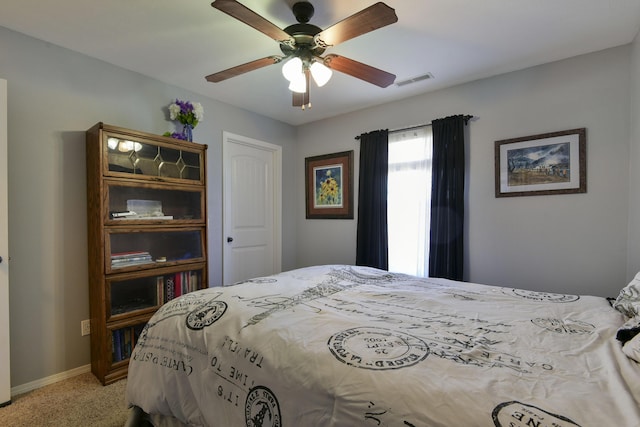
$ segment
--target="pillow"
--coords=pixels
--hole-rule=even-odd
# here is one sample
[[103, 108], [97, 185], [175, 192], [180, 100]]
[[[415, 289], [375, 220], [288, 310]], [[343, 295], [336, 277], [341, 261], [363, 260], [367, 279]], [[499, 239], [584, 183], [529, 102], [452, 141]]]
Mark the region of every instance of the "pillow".
[[640, 271], [630, 283], [621, 290], [613, 305], [613, 307], [629, 318], [633, 318], [640, 315]]
[[627, 350], [632, 354], [637, 354], [634, 358], [625, 352], [628, 356], [636, 360], [635, 357], [640, 359], [640, 338], [637, 337], [640, 332], [640, 271], [630, 283], [621, 290], [613, 305], [614, 308], [619, 311], [628, 318], [624, 325], [617, 331], [616, 338], [623, 343], [629, 343], [632, 341], [636, 342], [635, 346], [632, 344], [630, 348], [634, 348], [636, 350]]

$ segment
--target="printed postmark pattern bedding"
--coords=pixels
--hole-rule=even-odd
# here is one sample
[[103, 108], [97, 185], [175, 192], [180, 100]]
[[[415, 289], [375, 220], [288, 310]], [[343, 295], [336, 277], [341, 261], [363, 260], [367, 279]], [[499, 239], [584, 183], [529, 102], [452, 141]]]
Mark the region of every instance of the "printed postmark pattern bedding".
[[223, 288], [212, 288], [185, 295], [164, 305], [146, 325], [131, 357], [126, 401], [149, 413], [169, 415], [187, 424], [202, 426], [510, 426], [640, 426], [640, 366], [625, 355], [615, 335], [626, 318], [603, 298], [537, 292], [397, 274], [365, 267], [343, 266], [317, 266], [287, 272]]

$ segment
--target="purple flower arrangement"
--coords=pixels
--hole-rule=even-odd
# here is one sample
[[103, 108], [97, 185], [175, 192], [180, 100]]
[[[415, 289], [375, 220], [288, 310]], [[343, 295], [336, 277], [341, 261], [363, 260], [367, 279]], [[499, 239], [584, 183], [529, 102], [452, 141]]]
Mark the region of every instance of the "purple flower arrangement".
[[187, 101], [183, 101], [176, 99], [174, 103], [170, 104], [168, 108], [170, 115], [170, 119], [180, 122], [183, 126], [182, 132], [165, 133], [164, 136], [169, 136], [173, 138], [191, 141], [191, 132], [203, 118], [204, 112], [202, 105], [200, 103]]

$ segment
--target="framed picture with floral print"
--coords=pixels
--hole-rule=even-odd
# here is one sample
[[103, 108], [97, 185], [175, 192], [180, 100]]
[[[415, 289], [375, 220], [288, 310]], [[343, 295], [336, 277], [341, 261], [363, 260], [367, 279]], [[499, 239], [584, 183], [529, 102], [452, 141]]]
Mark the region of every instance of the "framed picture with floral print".
[[306, 207], [306, 219], [353, 219], [353, 150], [305, 158]]

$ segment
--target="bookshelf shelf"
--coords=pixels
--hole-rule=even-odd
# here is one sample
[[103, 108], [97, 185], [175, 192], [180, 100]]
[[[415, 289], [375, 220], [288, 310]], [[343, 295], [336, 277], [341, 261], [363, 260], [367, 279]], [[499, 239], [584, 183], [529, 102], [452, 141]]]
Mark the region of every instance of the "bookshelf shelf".
[[86, 132], [89, 257], [89, 288], [91, 319], [91, 358], [92, 372], [105, 385], [126, 377], [129, 357], [137, 339], [149, 319], [161, 305], [182, 294], [207, 287], [206, 160], [206, 145], [198, 144], [99, 123]]

